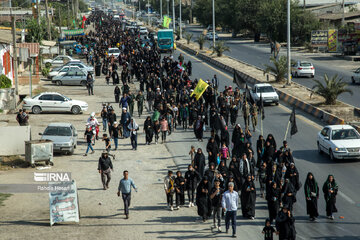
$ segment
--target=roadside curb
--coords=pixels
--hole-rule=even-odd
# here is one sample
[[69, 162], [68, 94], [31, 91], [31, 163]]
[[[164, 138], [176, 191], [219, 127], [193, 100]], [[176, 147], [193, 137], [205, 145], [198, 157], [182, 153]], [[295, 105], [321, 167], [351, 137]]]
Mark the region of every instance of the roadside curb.
[[[332, 114], [312, 105], [305, 102], [289, 94], [284, 92], [280, 89], [274, 87], [278, 93], [280, 99], [286, 103], [296, 107], [320, 120], [324, 122], [332, 125], [337, 124], [345, 124], [345, 120]], [[181, 43], [177, 42], [177, 46], [183, 50], [193, 55], [195, 55], [199, 58], [233, 74], [236, 71], [238, 75], [242, 78], [243, 81], [253, 84], [260, 83], [260, 81], [238, 70], [228, 66], [220, 62], [215, 59], [198, 52], [188, 47]], [[359, 132], [360, 126], [354, 126]], [[360, 111], [360, 110], [354, 107], [355, 111]], [[249, 64], [239, 61], [240, 62], [250, 66]], [[238, 85], [242, 83], [234, 82]], [[232, 59], [238, 61], [238, 60], [231, 58]], [[259, 68], [252, 66], [257, 69]]]

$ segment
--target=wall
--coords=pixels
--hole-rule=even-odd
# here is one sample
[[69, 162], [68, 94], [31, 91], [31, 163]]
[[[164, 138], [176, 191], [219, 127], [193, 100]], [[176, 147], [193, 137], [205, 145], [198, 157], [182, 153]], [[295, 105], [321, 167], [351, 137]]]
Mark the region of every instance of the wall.
[[[30, 139], [31, 133], [30, 135], [31, 130], [30, 126], [8, 126], [6, 127], [0, 127], [0, 156], [15, 155], [24, 155], [25, 153], [25, 141], [29, 141]], [[16, 117], [15, 114], [14, 117]]]

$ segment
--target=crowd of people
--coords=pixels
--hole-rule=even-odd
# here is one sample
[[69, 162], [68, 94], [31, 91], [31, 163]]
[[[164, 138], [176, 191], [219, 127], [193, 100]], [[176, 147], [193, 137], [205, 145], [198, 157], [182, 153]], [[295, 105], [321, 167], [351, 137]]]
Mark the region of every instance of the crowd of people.
[[[88, 20], [95, 24], [95, 30], [79, 40], [86, 48], [85, 52], [88, 62], [94, 65], [101, 64], [102, 73], [106, 76], [107, 84], [113, 83], [115, 101], [121, 109], [121, 118], [116, 117], [115, 108], [108, 104], [103, 107], [101, 114], [106, 152], [99, 160], [99, 171], [102, 175], [104, 189], [108, 188], [112, 166], [108, 159], [112, 149], [111, 141], [117, 151], [119, 138], [130, 138], [133, 151], [137, 149], [137, 138], [139, 127], [134, 117], [134, 107], [136, 102], [139, 118], [143, 115], [144, 105], [152, 115], [146, 118], [143, 128], [146, 144], [158, 143], [161, 135], [161, 143], [166, 143], [168, 135], [176, 131], [193, 131], [196, 139], [201, 143], [204, 139], [204, 132], [209, 131], [210, 136], [205, 149], [192, 147], [189, 153], [191, 160], [185, 173], [169, 171], [164, 180], [164, 188], [168, 207], [171, 211], [185, 206], [185, 192], [187, 192], [188, 207], [197, 207], [197, 213], [205, 223], [212, 215], [214, 225], [212, 229], [221, 232], [221, 219], [225, 217], [225, 229], [227, 233], [232, 224], [232, 236], [236, 236], [236, 217], [239, 202], [243, 217], [252, 220], [256, 217], [255, 205], [257, 197], [262, 197], [267, 201], [268, 215], [263, 232], [266, 239], [273, 239], [273, 232], [279, 234], [279, 239], [295, 239], [296, 233], [293, 212], [298, 191], [303, 187], [305, 194], [308, 214], [312, 222], [319, 216], [317, 203], [320, 193], [318, 184], [313, 173], [308, 173], [303, 186], [291, 151], [286, 140], [279, 148], [273, 135], [269, 134], [265, 137], [260, 135], [256, 142], [251, 137], [257, 126], [259, 108], [256, 103], [251, 103], [241, 89], [228, 86], [221, 90], [216, 74], [211, 80], [206, 81], [209, 86], [198, 101], [192, 94], [198, 83], [198, 79], [192, 79], [192, 61], [186, 61], [181, 53], [177, 59], [172, 55], [162, 57], [153, 41], [145, 41], [136, 29], [125, 30], [122, 23], [103, 13], [98, 12], [89, 16]], [[329, 175], [322, 188], [326, 203], [326, 213], [329, 219], [334, 219], [333, 213], [337, 211], [335, 204], [338, 187], [333, 176]], [[91, 130], [94, 125], [91, 118], [85, 134], [88, 144], [87, 152], [92, 149], [93, 139], [97, 133]], [[107, 53], [110, 47], [118, 47], [121, 52], [117, 58]], [[129, 84], [135, 80], [139, 82], [139, 91], [135, 93], [130, 88]], [[239, 115], [243, 115], [244, 127], [237, 123]], [[128, 196], [123, 197], [125, 205], [129, 206]], [[131, 182], [126, 185], [128, 190], [135, 185]], [[259, 190], [254, 186], [257, 180], [259, 184]], [[124, 187], [119, 187], [119, 193]], [[275, 224], [276, 231], [271, 225]]]

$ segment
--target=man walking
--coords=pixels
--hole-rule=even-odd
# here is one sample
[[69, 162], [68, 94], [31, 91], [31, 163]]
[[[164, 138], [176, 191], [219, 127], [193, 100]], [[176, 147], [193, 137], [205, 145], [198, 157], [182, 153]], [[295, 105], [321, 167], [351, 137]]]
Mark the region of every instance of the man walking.
[[89, 72], [87, 76], [87, 80], [86, 80], [88, 92], [89, 95], [94, 95], [93, 90], [94, 79], [91, 73]]
[[136, 97], [138, 111], [139, 117], [141, 117], [143, 110], [144, 98], [144, 94], [143, 96], [142, 91], [139, 91]]
[[[221, 233], [221, 220], [222, 210], [221, 201], [222, 195], [224, 191], [220, 186], [220, 181], [219, 179], [215, 179], [214, 182], [214, 187], [213, 187], [211, 192], [210, 199], [212, 200], [213, 214], [213, 221], [214, 225], [213, 230], [217, 229], [219, 233], [220, 231]], [[217, 223], [216, 225], [216, 221], [217, 219]]]
[[113, 171], [113, 167], [112, 162], [109, 156], [107, 151], [104, 151], [99, 159], [98, 166], [98, 170], [101, 175], [102, 185], [103, 183], [103, 189], [105, 190], [109, 188], [109, 183], [111, 179], [111, 171]]
[[229, 182], [228, 187], [228, 191], [227, 191], [223, 194], [222, 201], [222, 206], [223, 208], [226, 212], [225, 221], [226, 229], [226, 233], [228, 233], [228, 230], [230, 226], [230, 219], [232, 223], [232, 237], [236, 239], [236, 214], [238, 207], [239, 197], [238, 193], [234, 191], [234, 184], [233, 182]]
[[127, 220], [129, 217], [129, 210], [131, 198], [131, 188], [132, 186], [137, 193], [137, 189], [132, 179], [128, 177], [128, 172], [126, 169], [123, 173], [124, 178], [120, 180], [119, 184], [118, 189], [117, 195], [120, 196], [120, 192], [121, 192], [123, 201], [124, 203], [124, 210], [126, 218]]
[[247, 101], [246, 100], [245, 98], [245, 102], [242, 109], [243, 113], [243, 116], [245, 125], [245, 129], [248, 129], [249, 128], [250, 114], [250, 107]]
[[256, 104], [257, 103], [253, 103], [253, 105], [251, 109], [251, 119], [254, 133], [256, 130], [257, 123], [258, 117], [258, 108]]

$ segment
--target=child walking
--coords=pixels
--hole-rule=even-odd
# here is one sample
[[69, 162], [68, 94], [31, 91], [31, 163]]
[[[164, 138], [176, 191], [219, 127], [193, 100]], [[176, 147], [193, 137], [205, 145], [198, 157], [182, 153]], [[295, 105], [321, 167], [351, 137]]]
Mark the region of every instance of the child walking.
[[103, 140], [105, 143], [105, 150], [107, 151], [108, 155], [113, 157], [114, 161], [115, 159], [115, 154], [110, 154], [111, 148], [111, 140], [108, 136], [107, 134], [103, 134], [102, 142]]

